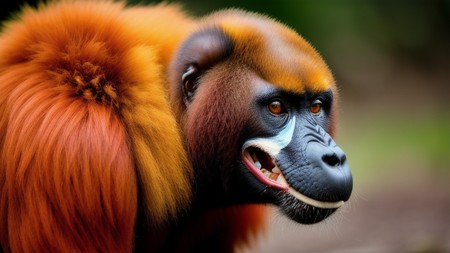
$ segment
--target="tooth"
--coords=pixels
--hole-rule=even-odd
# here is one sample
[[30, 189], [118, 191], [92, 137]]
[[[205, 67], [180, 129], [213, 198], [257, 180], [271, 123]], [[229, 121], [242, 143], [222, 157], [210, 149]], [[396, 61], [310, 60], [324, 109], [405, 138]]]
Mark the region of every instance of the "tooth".
[[260, 169], [262, 168], [262, 166], [260, 162], [259, 161], [255, 161], [254, 163], [257, 168]]
[[261, 170], [263, 174], [267, 177], [271, 177], [270, 176], [272, 173], [264, 168], [261, 169]]
[[269, 177], [269, 179], [274, 180], [272, 181], [277, 181], [277, 179], [279, 176], [279, 174], [271, 173]]
[[283, 175], [280, 174], [277, 179], [276, 181], [280, 184], [286, 186], [288, 186], [288, 184]]
[[274, 167], [272, 170], [272, 172], [277, 174], [281, 174], [281, 170], [277, 167]]

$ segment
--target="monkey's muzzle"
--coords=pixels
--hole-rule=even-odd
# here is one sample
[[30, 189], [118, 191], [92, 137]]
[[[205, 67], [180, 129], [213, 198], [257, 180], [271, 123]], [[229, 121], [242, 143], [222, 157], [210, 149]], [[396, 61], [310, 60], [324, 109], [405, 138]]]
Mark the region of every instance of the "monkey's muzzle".
[[323, 209], [336, 209], [340, 207], [344, 204], [344, 201], [328, 202], [316, 200], [301, 193], [290, 186], [281, 170], [277, 165], [272, 157], [261, 149], [256, 147], [247, 147], [242, 154], [242, 160], [244, 164], [255, 177], [263, 184], [276, 190], [286, 192], [307, 205]]

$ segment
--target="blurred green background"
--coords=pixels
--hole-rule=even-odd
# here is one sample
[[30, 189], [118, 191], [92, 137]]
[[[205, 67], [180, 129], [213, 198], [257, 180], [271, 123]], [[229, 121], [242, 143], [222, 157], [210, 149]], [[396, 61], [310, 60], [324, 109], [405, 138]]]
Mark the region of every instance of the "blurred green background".
[[[198, 17], [223, 8], [239, 8], [268, 15], [293, 28], [313, 45], [323, 56], [332, 70], [340, 87], [342, 100], [340, 123], [337, 141], [346, 152], [354, 175], [355, 188], [353, 197], [349, 204], [339, 215], [317, 226], [295, 226], [276, 213], [271, 221], [268, 235], [256, 239], [253, 249], [241, 248], [245, 252], [450, 252], [450, 0], [375, 1], [341, 0], [310, 0], [298, 1], [290, 0], [268, 1], [187, 1], [179, 1], [187, 12]], [[23, 2], [1, 0], [0, 19], [7, 19]], [[155, 1], [131, 1], [134, 3], [155, 3]], [[31, 5], [35, 5], [35, 1], [28, 1]]]

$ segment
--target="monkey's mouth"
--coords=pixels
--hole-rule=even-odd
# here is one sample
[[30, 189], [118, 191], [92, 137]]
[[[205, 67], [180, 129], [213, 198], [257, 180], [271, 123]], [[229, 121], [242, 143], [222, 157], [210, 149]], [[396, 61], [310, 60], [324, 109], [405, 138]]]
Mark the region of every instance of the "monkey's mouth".
[[282, 173], [281, 169], [277, 165], [274, 160], [270, 155], [259, 148], [250, 146], [243, 151], [242, 156], [242, 160], [244, 164], [255, 177], [262, 183], [269, 187], [278, 191], [284, 192], [289, 195], [309, 206], [322, 209], [336, 209], [340, 207], [344, 204], [344, 201], [330, 202], [319, 201], [303, 194], [291, 187]]
[[268, 186], [279, 190], [286, 191], [288, 190], [289, 186], [285, 178], [278, 167], [273, 160], [268, 154], [261, 150], [253, 147], [248, 147], [250, 148], [245, 149], [242, 155], [242, 159], [245, 165], [260, 182]]

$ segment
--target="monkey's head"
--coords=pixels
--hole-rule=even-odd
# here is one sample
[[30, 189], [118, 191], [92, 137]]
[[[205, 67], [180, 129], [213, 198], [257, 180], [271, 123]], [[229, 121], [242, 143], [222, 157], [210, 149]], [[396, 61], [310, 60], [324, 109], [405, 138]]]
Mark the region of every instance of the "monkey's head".
[[337, 109], [337, 89], [331, 73], [319, 54], [302, 38], [292, 30], [266, 17], [237, 11], [224, 11], [206, 18], [201, 29], [194, 33], [182, 44], [174, 58], [169, 70], [174, 108], [181, 118], [191, 161], [196, 173], [196, 189], [198, 197], [213, 204], [215, 199], [233, 204], [255, 202], [273, 203], [279, 206], [291, 218], [300, 223], [314, 223], [325, 219], [349, 199], [352, 189], [352, 178], [344, 152], [336, 144], [333, 139]]

